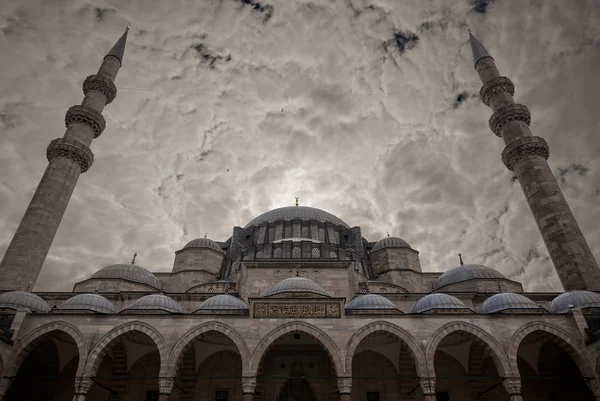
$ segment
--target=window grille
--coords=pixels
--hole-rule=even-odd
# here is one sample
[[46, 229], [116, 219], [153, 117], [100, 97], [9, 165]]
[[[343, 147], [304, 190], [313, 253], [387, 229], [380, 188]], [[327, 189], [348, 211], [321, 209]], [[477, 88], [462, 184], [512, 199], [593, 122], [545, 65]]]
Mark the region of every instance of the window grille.
[[317, 247], [313, 247], [312, 250], [312, 258], [319, 258], [321, 257], [321, 253], [319, 248]]
[[282, 249], [280, 248], [275, 248], [273, 255], [274, 258], [281, 258], [282, 256]]
[[335, 232], [334, 230], [332, 243], [337, 244], [341, 243], [340, 242], [340, 239], [339, 234], [336, 230]]
[[318, 234], [319, 236], [319, 240], [321, 241], [325, 241], [325, 230], [323, 228], [319, 228]]
[[308, 232], [308, 228], [307, 226], [303, 226], [301, 230], [301, 234], [302, 238], [309, 238]]
[[146, 396], [146, 401], [158, 401], [159, 395], [159, 391], [155, 390], [150, 390], [152, 391], [147, 391]]
[[285, 238], [291, 238], [292, 236], [292, 230], [290, 226], [286, 226], [288, 227], [285, 227]]
[[215, 401], [227, 401], [228, 399], [228, 391], [220, 390], [215, 392]]
[[261, 250], [257, 252], [256, 255], [256, 259], [259, 259], [264, 257], [264, 254], [262, 250]]
[[294, 247], [292, 253], [292, 258], [301, 258], [301, 251], [300, 247]]
[[337, 257], [337, 253], [334, 251], [330, 251], [330, 255], [329, 253], [330, 258], [332, 258], [336, 259]]
[[372, 392], [367, 392], [366, 400], [369, 401], [380, 401], [380, 396], [378, 391], [370, 391]]
[[275, 230], [274, 228], [270, 228], [268, 232], [269, 242], [271, 242], [275, 240]]

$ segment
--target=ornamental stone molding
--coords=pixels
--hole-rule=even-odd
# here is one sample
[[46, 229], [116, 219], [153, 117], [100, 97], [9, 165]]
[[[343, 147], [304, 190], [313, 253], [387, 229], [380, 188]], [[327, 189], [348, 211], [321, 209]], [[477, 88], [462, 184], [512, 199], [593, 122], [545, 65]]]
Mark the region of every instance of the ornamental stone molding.
[[498, 109], [491, 117], [489, 121], [489, 127], [495, 135], [501, 138], [502, 136], [502, 132], [508, 124], [514, 121], [521, 121], [529, 125], [531, 121], [531, 115], [526, 106], [519, 104], [507, 104]]
[[434, 377], [423, 377], [418, 380], [424, 395], [435, 395], [436, 393], [436, 381]]
[[57, 138], [48, 145], [46, 154], [48, 162], [57, 157], [65, 157], [77, 163], [80, 167], [82, 173], [86, 172], [91, 166], [93, 164], [94, 158], [92, 151], [85, 145], [78, 140], [67, 138]]
[[174, 383], [174, 379], [172, 378], [159, 378], [159, 394], [170, 394], [172, 390]]
[[246, 377], [242, 378], [242, 386], [243, 394], [252, 394], [255, 392], [256, 384], [256, 377]]
[[86, 395], [89, 391], [93, 383], [93, 382], [92, 378], [86, 377], [78, 377], [76, 378], [75, 379], [75, 395]]
[[521, 395], [521, 381], [520, 377], [506, 377], [502, 382], [507, 391], [509, 395], [509, 396], [520, 395]]
[[82, 123], [88, 125], [94, 131], [94, 138], [99, 137], [105, 128], [106, 123], [101, 113], [89, 107], [77, 105], [71, 107], [67, 112], [65, 118], [65, 124], [67, 128], [73, 123]]
[[85, 96], [91, 91], [96, 91], [102, 93], [106, 98], [106, 104], [110, 104], [116, 97], [117, 93], [117, 89], [113, 82], [109, 78], [99, 75], [89, 75], [85, 80], [83, 84], [83, 91]]
[[341, 394], [351, 394], [352, 381], [352, 377], [346, 377], [342, 378], [338, 378], [337, 383], [340, 395]]
[[506, 146], [502, 153], [502, 160], [505, 165], [510, 171], [514, 171], [514, 167], [517, 163], [525, 158], [532, 156], [537, 156], [542, 157], [547, 160], [549, 156], [549, 147], [547, 143], [543, 138], [535, 136], [529, 136], [527, 137], [521, 137], [514, 140]]
[[510, 93], [511, 96], [514, 96], [514, 85], [512, 81], [506, 77], [496, 77], [485, 83], [482, 87], [480, 91], [480, 98], [485, 105], [490, 106], [490, 101], [492, 97], [496, 94], [501, 92], [505, 92]]

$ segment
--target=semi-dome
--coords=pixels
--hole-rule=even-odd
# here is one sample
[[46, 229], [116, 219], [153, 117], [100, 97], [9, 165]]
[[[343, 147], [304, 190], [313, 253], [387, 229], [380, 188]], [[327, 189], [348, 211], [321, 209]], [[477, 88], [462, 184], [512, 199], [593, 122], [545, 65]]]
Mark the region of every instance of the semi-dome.
[[401, 238], [395, 237], [387, 237], [382, 239], [376, 243], [374, 247], [372, 248], [372, 252], [378, 251], [378, 250], [386, 248], [411, 248], [409, 244]]
[[72, 310], [91, 311], [93, 312], [110, 314], [115, 313], [115, 308], [114, 304], [104, 297], [98, 294], [90, 293], [78, 294], [68, 299], [56, 307], [56, 309], [63, 310]]
[[149, 271], [140, 266], [131, 264], [116, 264], [114, 265], [106, 266], [91, 276], [91, 279], [118, 279], [125, 280], [147, 285], [156, 289], [160, 289], [161, 287], [160, 281]]
[[49, 312], [50, 308], [46, 302], [41, 298], [33, 293], [22, 291], [14, 291], [10, 292], [7, 292], [0, 294], [0, 308], [7, 309], [12, 309], [16, 310], [20, 308], [26, 308], [34, 312], [41, 313], [45, 313]]
[[343, 221], [337, 217], [327, 212], [317, 208], [302, 206], [290, 206], [271, 210], [256, 217], [244, 227], [247, 228], [260, 225], [264, 223], [271, 223], [279, 220], [290, 221], [295, 220], [310, 221], [314, 220], [323, 223], [332, 223], [332, 224], [349, 228], [349, 226]]
[[198, 309], [201, 310], [248, 310], [248, 307], [243, 300], [232, 295], [226, 294], [220, 294], [211, 297], [201, 303]]
[[157, 310], [166, 312], [171, 313], [183, 313], [181, 307], [176, 301], [169, 297], [163, 294], [152, 294], [141, 297], [137, 300], [128, 307], [127, 310]]
[[311, 293], [316, 295], [329, 296], [320, 285], [310, 279], [302, 277], [291, 277], [283, 280], [274, 285], [268, 292], [266, 296], [270, 296], [287, 293]]
[[568, 312], [571, 306], [577, 308], [586, 308], [595, 307], [600, 308], [600, 294], [589, 291], [578, 290], [563, 293], [554, 299], [550, 304], [548, 309], [552, 313], [564, 313]]
[[393, 302], [387, 298], [383, 296], [376, 294], [365, 294], [355, 298], [348, 304], [347, 309], [360, 310], [371, 310], [375, 309], [384, 310], [397, 310], [397, 308]]
[[207, 248], [221, 253], [223, 252], [220, 246], [214, 241], [210, 239], [206, 238], [199, 238], [191, 241], [187, 243], [184, 247], [184, 249], [189, 248]]
[[440, 276], [435, 285], [435, 289], [451, 284], [474, 279], [506, 279], [506, 277], [496, 270], [482, 265], [478, 265], [466, 264], [467, 265], [460, 266], [447, 271]]
[[541, 309], [535, 302], [521, 294], [513, 293], [500, 293], [492, 296], [485, 301], [481, 309], [481, 313], [496, 313], [508, 310], [531, 310], [540, 311]]
[[412, 312], [416, 314], [434, 310], [462, 310], [460, 309], [468, 310], [468, 309], [463, 302], [454, 296], [442, 293], [432, 293], [420, 298], [414, 306]]

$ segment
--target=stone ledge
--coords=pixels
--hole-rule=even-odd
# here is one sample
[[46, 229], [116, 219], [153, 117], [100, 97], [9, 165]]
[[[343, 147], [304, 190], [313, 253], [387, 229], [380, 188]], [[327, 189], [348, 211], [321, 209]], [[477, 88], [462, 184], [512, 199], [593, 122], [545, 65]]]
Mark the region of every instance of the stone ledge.
[[103, 76], [99, 75], [89, 75], [85, 80], [83, 84], [83, 91], [85, 96], [91, 91], [96, 91], [100, 92], [105, 95], [107, 100], [106, 104], [110, 104], [116, 97], [117, 93], [117, 89], [113, 82], [109, 79]]
[[86, 172], [93, 163], [94, 159], [92, 151], [82, 143], [73, 139], [61, 138], [57, 138], [48, 145], [46, 154], [48, 162], [57, 157], [65, 157], [70, 159], [79, 164], [82, 173]]
[[491, 97], [500, 92], [507, 92], [514, 96], [514, 84], [509, 78], [505, 77], [498, 77], [489, 81], [483, 85], [480, 91], [480, 98], [485, 105], [489, 106]]
[[510, 104], [503, 106], [494, 113], [489, 120], [489, 127], [495, 135], [501, 138], [503, 129], [512, 121], [521, 121], [529, 125], [531, 121], [531, 116], [529, 111], [526, 106], [519, 104]]
[[529, 156], [540, 156], [547, 160], [549, 156], [549, 147], [547, 143], [543, 138], [535, 136], [529, 137], [521, 137], [508, 144], [502, 152], [502, 160], [505, 165], [510, 171], [514, 171], [514, 166], [520, 161]]
[[73, 123], [82, 123], [88, 125], [94, 131], [94, 138], [99, 137], [105, 128], [106, 124], [105, 120], [101, 114], [92, 108], [84, 106], [77, 105], [71, 107], [67, 112], [65, 118], [65, 124], [67, 128]]

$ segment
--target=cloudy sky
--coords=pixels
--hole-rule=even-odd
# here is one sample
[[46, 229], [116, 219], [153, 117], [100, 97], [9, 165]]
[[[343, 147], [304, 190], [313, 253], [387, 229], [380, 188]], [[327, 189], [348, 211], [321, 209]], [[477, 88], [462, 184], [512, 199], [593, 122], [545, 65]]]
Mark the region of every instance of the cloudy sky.
[[486, 126], [491, 112], [477, 97], [481, 85], [474, 70], [465, 26], [469, 25], [495, 58], [500, 71], [515, 81], [517, 101], [531, 108], [533, 133], [547, 138], [551, 148], [550, 164], [596, 257], [600, 259], [600, 127], [600, 78], [596, 72], [600, 61], [600, 6], [596, 0], [310, 0], [143, 0], [3, 0], [0, 21], [0, 255], [4, 253], [46, 166], [45, 149], [50, 141], [64, 134], [64, 112], [83, 98], [81, 86], [86, 76], [94, 73], [129, 21], [132, 25], [123, 66], [117, 78], [118, 96], [104, 111], [108, 129], [92, 143], [95, 165], [80, 178], [35, 290], [70, 290], [74, 284], [107, 264], [129, 262], [136, 251], [140, 264], [154, 271], [170, 271], [175, 251], [197, 236], [226, 241], [235, 225], [243, 226], [262, 211], [293, 204], [297, 195], [301, 204], [328, 210], [352, 226], [359, 225], [368, 241], [376, 241], [389, 233], [406, 239], [419, 253], [425, 271], [443, 271], [457, 265], [459, 251], [467, 262], [488, 265], [521, 282], [530, 292], [562, 289], [519, 185], [499, 159], [504, 144]]

